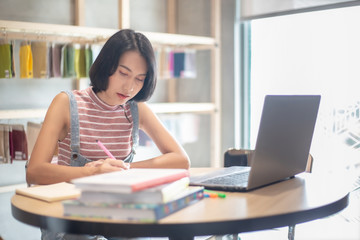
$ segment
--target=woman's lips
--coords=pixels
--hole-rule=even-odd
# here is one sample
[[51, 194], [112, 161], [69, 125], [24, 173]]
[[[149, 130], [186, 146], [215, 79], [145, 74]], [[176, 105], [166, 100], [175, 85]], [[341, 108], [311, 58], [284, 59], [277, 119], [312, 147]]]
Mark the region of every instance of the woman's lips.
[[120, 93], [117, 93], [117, 94], [121, 100], [122, 98], [123, 100], [128, 98], [130, 96], [126, 95]]

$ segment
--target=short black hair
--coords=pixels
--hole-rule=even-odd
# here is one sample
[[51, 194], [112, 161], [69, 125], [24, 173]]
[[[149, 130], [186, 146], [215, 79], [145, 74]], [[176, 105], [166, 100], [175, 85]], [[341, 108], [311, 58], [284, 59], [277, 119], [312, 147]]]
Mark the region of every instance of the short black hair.
[[143, 87], [132, 99], [137, 102], [146, 101], [151, 97], [155, 89], [157, 79], [156, 72], [156, 65], [153, 48], [147, 37], [140, 33], [130, 29], [124, 29], [117, 32], [108, 39], [101, 50], [98, 56], [91, 67], [89, 73], [91, 84], [95, 93], [107, 90], [109, 78], [115, 72], [118, 67], [120, 58], [126, 51], [137, 51], [146, 61], [148, 70], [145, 78]]

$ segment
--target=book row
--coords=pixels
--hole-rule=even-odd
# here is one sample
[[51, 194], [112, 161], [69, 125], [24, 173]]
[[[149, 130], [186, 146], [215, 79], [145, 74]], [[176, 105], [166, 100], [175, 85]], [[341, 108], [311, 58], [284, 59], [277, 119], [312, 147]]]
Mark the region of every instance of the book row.
[[25, 130], [23, 125], [19, 124], [0, 124], [0, 163], [12, 163], [13, 160], [28, 160], [28, 150], [26, 134]]
[[[22, 124], [0, 124], [0, 164], [12, 163], [15, 160], [27, 160], [29, 159], [42, 125], [41, 123], [27, 122], [26, 127]], [[53, 155], [57, 155], [57, 151]]]
[[[89, 77], [89, 71], [91, 66], [101, 51], [102, 45], [96, 44], [91, 45], [52, 43], [41, 41], [17, 41], [0, 39], [0, 72], [0, 78], [12, 78], [16, 77], [15, 65], [18, 65], [20, 70], [19, 78], [85, 78]], [[175, 49], [168, 47], [154, 49], [155, 56], [158, 67], [158, 77], [167, 79], [170, 78], [196, 78], [196, 51], [193, 49]], [[19, 52], [18, 56], [14, 54], [17, 47]]]

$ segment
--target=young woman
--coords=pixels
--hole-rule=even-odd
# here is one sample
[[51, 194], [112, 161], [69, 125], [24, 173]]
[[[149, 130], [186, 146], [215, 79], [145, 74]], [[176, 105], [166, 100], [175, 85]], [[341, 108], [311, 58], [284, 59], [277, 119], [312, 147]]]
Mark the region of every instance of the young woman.
[[[121, 30], [113, 35], [105, 44], [90, 70], [91, 87], [84, 90], [59, 93], [52, 102], [47, 113], [41, 130], [31, 155], [27, 170], [26, 179], [29, 184], [48, 184], [71, 180], [75, 178], [114, 171], [119, 171], [131, 168], [189, 168], [190, 164], [187, 154], [166, 129], [145, 102], [150, 98], [154, 91], [156, 83], [156, 67], [153, 50], [150, 42], [143, 34], [128, 30]], [[132, 161], [138, 139], [138, 131], [139, 127], [152, 139], [163, 155], [154, 158], [136, 162]], [[97, 140], [101, 141], [116, 159], [110, 159], [97, 144]], [[57, 146], [59, 150], [57, 164], [50, 163]]]

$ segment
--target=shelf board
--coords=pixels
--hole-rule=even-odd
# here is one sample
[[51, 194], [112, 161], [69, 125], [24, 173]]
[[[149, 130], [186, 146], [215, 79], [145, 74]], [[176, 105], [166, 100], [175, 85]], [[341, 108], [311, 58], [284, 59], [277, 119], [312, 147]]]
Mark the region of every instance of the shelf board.
[[16, 189], [21, 188], [26, 188], [27, 186], [27, 184], [25, 183], [21, 183], [23, 184], [18, 184], [10, 185], [0, 186], [0, 194], [2, 193], [15, 192]]
[[152, 110], [156, 113], [158, 114], [165, 113], [211, 113], [215, 112], [215, 105], [212, 103], [150, 103], [149, 105]]
[[[169, 113], [211, 113], [215, 111], [215, 105], [211, 103], [149, 103], [150, 108], [156, 113], [160, 114]], [[44, 118], [48, 109], [17, 109], [15, 110], [0, 110], [0, 119], [16, 119], [37, 118]]]
[[48, 109], [15, 109], [13, 110], [0, 110], [0, 119], [17, 119], [36, 118], [44, 118], [46, 114], [47, 110]]
[[[109, 37], [118, 31], [118, 29], [100, 28], [86, 27], [80, 26], [38, 23], [14, 21], [10, 21], [0, 20], [0, 27], [2, 34], [9, 39], [35, 40], [67, 42], [74, 42], [101, 43], [105, 42]], [[215, 38], [189, 35], [163, 33], [151, 32], [141, 32], [147, 36], [152, 43], [162, 45], [211, 47], [216, 46]]]

